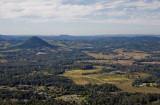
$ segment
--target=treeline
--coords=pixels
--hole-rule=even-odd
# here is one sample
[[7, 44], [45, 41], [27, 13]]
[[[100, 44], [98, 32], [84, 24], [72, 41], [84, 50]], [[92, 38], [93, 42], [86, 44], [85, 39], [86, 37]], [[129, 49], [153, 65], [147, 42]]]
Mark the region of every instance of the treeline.
[[[84, 96], [82, 97], [87, 97], [96, 92], [96, 94], [110, 94], [110, 92], [114, 92], [120, 90], [114, 85], [109, 84], [95, 85], [90, 84], [86, 85], [78, 85], [76, 84], [71, 80], [65, 77], [53, 75], [47, 75], [39, 73], [37, 74], [35, 73], [31, 75], [20, 76], [11, 78], [5, 81], [0, 81], [0, 85], [12, 87], [17, 87], [18, 85], [31, 86], [37, 86], [35, 87], [43, 86], [45, 87], [43, 91], [42, 90], [43, 94], [38, 94], [35, 89], [29, 88], [26, 89], [26, 91], [16, 90], [1, 90], [0, 95], [0, 99], [3, 100], [9, 100], [11, 101], [2, 101], [2, 102], [10, 104], [9, 102], [11, 102], [12, 99], [19, 100], [16, 102], [12, 101], [15, 105], [19, 104], [21, 105], [23, 103], [24, 104], [29, 105], [41, 103], [41, 102], [45, 105], [48, 103], [52, 104], [56, 103], [63, 104], [70, 104], [73, 102], [68, 103], [61, 100], [59, 100], [53, 99], [59, 96], [66, 95], [70, 95], [74, 94]], [[50, 98], [46, 93], [50, 94], [49, 93], [51, 92], [49, 88], [49, 87], [56, 87], [54, 88], [56, 89], [51, 91], [53, 92]], [[73, 104], [76, 104], [74, 101]], [[25, 102], [23, 101], [26, 100]], [[20, 103], [21, 101], [22, 103]], [[51, 99], [53, 100], [50, 100]]]
[[150, 94], [134, 93], [120, 93], [116, 95], [113, 95], [109, 96], [106, 94], [97, 94], [93, 93], [89, 96], [88, 101], [88, 103], [91, 105], [150, 105], [157, 101], [156, 105], [157, 104], [158, 105], [158, 102], [160, 98], [160, 95], [158, 94]]

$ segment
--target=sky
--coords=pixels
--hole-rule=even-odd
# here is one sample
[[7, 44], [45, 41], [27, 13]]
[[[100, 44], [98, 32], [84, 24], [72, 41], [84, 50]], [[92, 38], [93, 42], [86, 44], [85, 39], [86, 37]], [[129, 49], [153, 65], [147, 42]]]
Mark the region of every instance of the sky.
[[160, 34], [160, 0], [0, 0], [0, 34], [11, 35], [59, 35], [63, 34], [68, 35], [88, 35], [119, 34]]

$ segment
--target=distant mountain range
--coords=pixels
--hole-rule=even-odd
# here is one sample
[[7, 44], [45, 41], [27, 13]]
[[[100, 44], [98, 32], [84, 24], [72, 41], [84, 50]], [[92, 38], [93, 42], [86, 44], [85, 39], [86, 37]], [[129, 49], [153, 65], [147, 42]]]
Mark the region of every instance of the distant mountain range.
[[[115, 35], [99, 35], [89, 36], [90, 35], [83, 36], [77, 36], [65, 35], [53, 36], [39, 35], [35, 35], [38, 36], [40, 38], [56, 40], [87, 40], [100, 38], [115, 37], [134, 37], [147, 36], [160, 37], [160, 35], [153, 35], [139, 34], [119, 34]], [[19, 40], [26, 40], [30, 38], [32, 36], [30, 35], [0, 35], [0, 38], [2, 38], [6, 40], [11, 40], [13, 39], [16, 40], [14, 39]]]
[[5, 39], [1, 38], [0, 37], [0, 41], [7, 41]]

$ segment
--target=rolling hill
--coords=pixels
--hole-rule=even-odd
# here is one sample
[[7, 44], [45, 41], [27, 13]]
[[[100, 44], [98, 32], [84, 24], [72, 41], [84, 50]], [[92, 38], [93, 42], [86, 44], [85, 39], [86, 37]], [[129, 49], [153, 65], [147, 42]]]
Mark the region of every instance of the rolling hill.
[[33, 48], [31, 49], [38, 48], [42, 48], [46, 47], [53, 48], [54, 49], [58, 47], [59, 46], [52, 45], [41, 39], [38, 37], [34, 36], [30, 38], [21, 44], [16, 47], [21, 48]]

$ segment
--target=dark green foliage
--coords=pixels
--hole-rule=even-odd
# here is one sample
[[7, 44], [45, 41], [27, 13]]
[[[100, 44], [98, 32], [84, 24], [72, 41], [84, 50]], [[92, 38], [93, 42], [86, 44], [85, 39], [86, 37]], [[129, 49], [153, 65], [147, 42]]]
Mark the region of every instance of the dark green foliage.
[[35, 36], [32, 37], [26, 41], [24, 42], [20, 45], [16, 46], [16, 48], [25, 48], [23, 49], [30, 48], [34, 49], [37, 48], [45, 48], [43, 47], [55, 48], [53, 49], [57, 48], [57, 46], [48, 44], [48, 43], [41, 39]]
[[134, 93], [121, 93], [116, 95], [112, 95], [112, 96], [106, 94], [105, 96], [104, 94], [102, 95], [99, 94], [97, 95], [93, 93], [89, 96], [88, 100], [89, 104], [94, 105], [151, 105], [152, 102], [157, 101], [159, 100], [160, 96], [159, 94], [150, 94]]
[[71, 68], [69, 69], [78, 69], [85, 70], [89, 70], [94, 68], [92, 64], [90, 63], [82, 62], [80, 63], [75, 63], [69, 67]]

